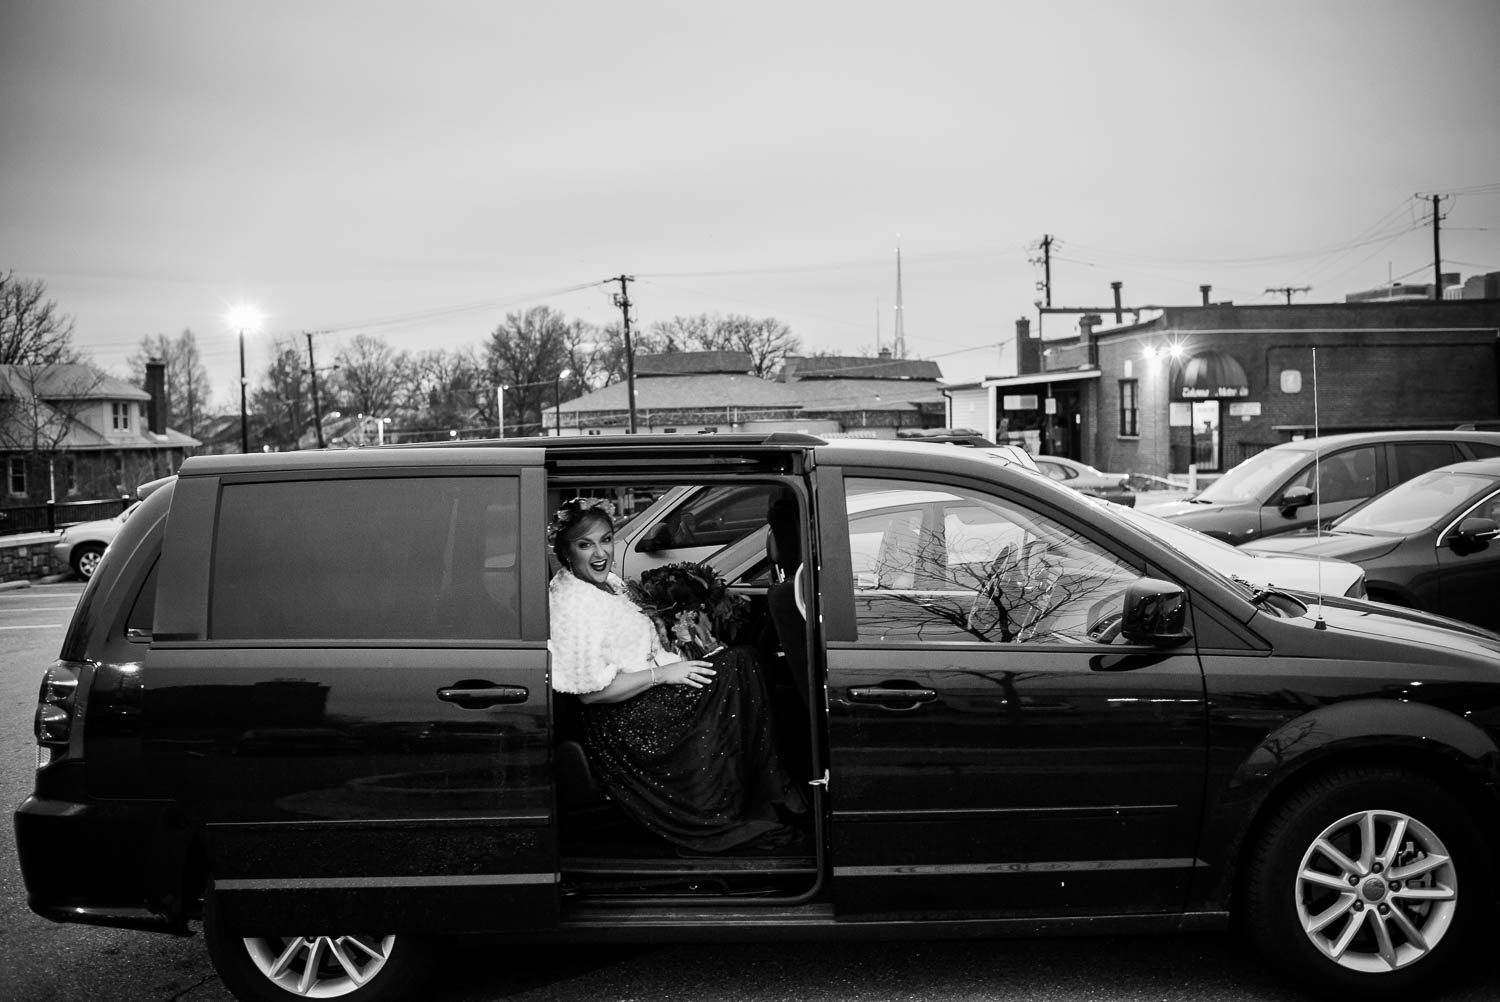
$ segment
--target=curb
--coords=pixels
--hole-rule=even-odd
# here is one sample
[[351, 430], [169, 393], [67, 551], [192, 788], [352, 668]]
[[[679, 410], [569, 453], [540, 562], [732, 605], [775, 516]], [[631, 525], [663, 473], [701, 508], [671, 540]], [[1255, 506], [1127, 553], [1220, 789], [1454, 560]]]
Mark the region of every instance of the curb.
[[24, 589], [32, 587], [30, 580], [17, 580], [13, 581], [0, 582], [0, 591], [7, 591]]

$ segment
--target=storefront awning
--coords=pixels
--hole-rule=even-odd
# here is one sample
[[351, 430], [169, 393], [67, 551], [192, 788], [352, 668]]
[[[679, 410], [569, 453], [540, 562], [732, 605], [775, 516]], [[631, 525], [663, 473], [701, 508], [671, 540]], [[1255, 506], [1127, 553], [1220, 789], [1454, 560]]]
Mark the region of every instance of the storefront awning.
[[1248, 397], [1250, 392], [1245, 372], [1239, 361], [1232, 356], [1217, 350], [1204, 350], [1193, 354], [1185, 359], [1174, 373], [1172, 393], [1174, 399], [1183, 400], [1234, 399]]

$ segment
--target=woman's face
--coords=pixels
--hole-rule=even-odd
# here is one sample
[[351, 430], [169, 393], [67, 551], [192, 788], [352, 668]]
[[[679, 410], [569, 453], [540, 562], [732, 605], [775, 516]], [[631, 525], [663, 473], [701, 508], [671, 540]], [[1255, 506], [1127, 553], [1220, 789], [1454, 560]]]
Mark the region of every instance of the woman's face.
[[613, 554], [613, 528], [607, 520], [595, 517], [585, 521], [581, 532], [566, 541], [564, 549], [564, 558], [572, 573], [581, 580], [596, 585], [605, 584], [612, 566]]

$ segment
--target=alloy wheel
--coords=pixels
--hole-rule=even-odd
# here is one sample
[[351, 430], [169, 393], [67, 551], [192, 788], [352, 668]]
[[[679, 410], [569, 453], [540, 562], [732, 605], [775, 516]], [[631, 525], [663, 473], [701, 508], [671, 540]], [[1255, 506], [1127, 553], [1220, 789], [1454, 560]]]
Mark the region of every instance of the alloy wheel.
[[268, 937], [245, 938], [243, 942], [252, 962], [265, 978], [295, 996], [321, 999], [338, 998], [355, 992], [377, 975], [389, 960], [396, 936], [348, 936]]
[[1327, 827], [1306, 850], [1296, 875], [1296, 905], [1304, 933], [1324, 955], [1350, 971], [1378, 973], [1406, 968], [1431, 953], [1447, 932], [1456, 914], [1458, 886], [1456, 871], [1448, 850], [1432, 831], [1413, 817], [1394, 811], [1363, 811], [1345, 816]]

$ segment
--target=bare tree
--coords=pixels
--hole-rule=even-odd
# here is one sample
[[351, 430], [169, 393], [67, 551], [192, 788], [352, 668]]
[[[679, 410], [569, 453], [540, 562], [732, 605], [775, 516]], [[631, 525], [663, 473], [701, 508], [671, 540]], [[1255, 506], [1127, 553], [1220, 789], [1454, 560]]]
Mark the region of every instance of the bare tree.
[[512, 313], [495, 329], [485, 347], [485, 370], [493, 385], [505, 387], [506, 411], [504, 425], [507, 430], [523, 435], [539, 434], [542, 428], [541, 411], [552, 404], [559, 374], [569, 366], [568, 341], [570, 326], [563, 315], [546, 306], [536, 306], [522, 313]]
[[0, 364], [47, 365], [75, 362], [80, 357], [72, 345], [74, 326], [73, 319], [60, 311], [54, 301], [46, 297], [46, 284], [42, 280], [17, 278], [12, 270], [0, 277]]
[[172, 427], [195, 436], [199, 418], [211, 396], [211, 384], [193, 332], [185, 328], [177, 337], [170, 338], [163, 334], [147, 335], [141, 339], [137, 352], [128, 358], [127, 363], [132, 373], [143, 373], [148, 360], [157, 359], [164, 362], [169, 404], [167, 423]]
[[419, 430], [431, 432], [439, 431], [460, 434], [467, 431], [495, 434], [497, 396], [482, 363], [471, 350], [432, 350], [418, 354], [412, 361], [406, 406], [414, 415], [412, 425]]
[[265, 373], [265, 384], [253, 389], [250, 405], [251, 412], [250, 444], [252, 451], [264, 446], [277, 451], [296, 449], [303, 433], [310, 427], [312, 418], [310, 385], [298, 346], [290, 340], [278, 339], [275, 344], [275, 354]]
[[338, 371], [332, 381], [340, 404], [346, 410], [368, 415], [387, 416], [409, 396], [413, 372], [411, 356], [406, 352], [398, 352], [380, 337], [360, 334], [334, 356]]
[[801, 341], [785, 323], [774, 318], [754, 318], [743, 315], [700, 314], [693, 316], [680, 316], [654, 324], [650, 328], [652, 335], [665, 341], [665, 350], [742, 351], [750, 355], [754, 374], [761, 378], [773, 378], [789, 355], [798, 353], [801, 349]]

